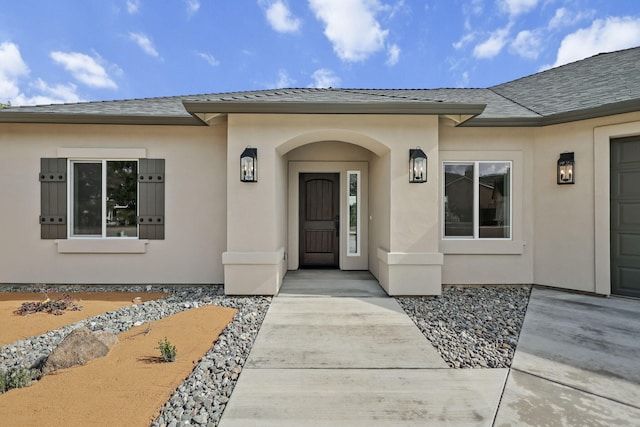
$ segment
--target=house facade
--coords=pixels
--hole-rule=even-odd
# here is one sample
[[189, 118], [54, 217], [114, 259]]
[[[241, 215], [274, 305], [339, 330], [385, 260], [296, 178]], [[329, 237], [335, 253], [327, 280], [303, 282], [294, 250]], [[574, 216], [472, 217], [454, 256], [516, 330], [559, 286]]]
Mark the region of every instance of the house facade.
[[3, 243], [0, 247], [0, 283], [128, 284], [133, 283], [201, 284], [223, 283], [228, 294], [276, 294], [287, 271], [303, 268], [333, 268], [371, 271], [389, 295], [438, 295], [443, 284], [537, 284], [607, 295], [640, 296], [640, 47], [600, 55], [497, 86], [480, 89], [373, 90], [358, 89], [287, 89], [0, 109], [0, 219]]

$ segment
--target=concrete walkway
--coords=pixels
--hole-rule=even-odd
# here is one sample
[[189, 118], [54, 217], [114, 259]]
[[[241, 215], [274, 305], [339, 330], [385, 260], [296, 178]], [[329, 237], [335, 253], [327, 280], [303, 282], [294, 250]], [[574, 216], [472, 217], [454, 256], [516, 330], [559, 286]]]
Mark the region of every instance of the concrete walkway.
[[[450, 369], [393, 298], [387, 297], [369, 272], [301, 271], [288, 273], [279, 296], [274, 299], [220, 423], [222, 427], [245, 426], [351, 426], [580, 425], [638, 425], [640, 418], [640, 302], [590, 297], [534, 288], [512, 369]], [[596, 352], [585, 355], [583, 347], [598, 340]]]

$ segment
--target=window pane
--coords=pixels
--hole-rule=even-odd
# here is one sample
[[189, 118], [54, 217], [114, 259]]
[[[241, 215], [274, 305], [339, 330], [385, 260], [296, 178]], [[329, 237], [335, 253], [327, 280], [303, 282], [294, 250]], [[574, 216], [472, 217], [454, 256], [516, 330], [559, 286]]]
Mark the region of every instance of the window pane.
[[107, 161], [107, 174], [106, 221], [107, 237], [137, 237], [137, 161]]
[[102, 163], [73, 163], [73, 174], [74, 178], [73, 183], [73, 235], [96, 235], [100, 236], [102, 232], [101, 218], [102, 214]]
[[356, 172], [348, 172], [349, 198], [349, 219], [348, 250], [348, 254], [357, 255], [359, 252], [358, 219], [359, 210], [358, 189], [359, 182], [358, 181], [359, 174]]
[[479, 238], [510, 238], [510, 163], [506, 162], [495, 162], [491, 163], [479, 163], [479, 170], [479, 234]]
[[445, 236], [451, 237], [456, 236], [473, 237], [474, 223], [474, 187], [473, 183], [474, 177], [474, 168], [473, 164], [444, 164], [444, 170], [445, 174], [444, 207]]

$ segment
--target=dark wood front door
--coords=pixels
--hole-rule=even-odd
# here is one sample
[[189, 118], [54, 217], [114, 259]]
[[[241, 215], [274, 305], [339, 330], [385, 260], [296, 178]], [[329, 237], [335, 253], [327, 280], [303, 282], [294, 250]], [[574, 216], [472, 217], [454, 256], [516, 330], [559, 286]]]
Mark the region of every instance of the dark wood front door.
[[315, 268], [324, 267], [330, 267], [335, 268], [339, 267], [339, 187], [340, 180], [338, 173], [301, 173], [299, 180], [300, 229], [299, 234], [299, 262], [301, 267]]
[[611, 277], [612, 293], [625, 296], [640, 297], [640, 137], [615, 139], [611, 141], [611, 186], [610, 190], [611, 222]]

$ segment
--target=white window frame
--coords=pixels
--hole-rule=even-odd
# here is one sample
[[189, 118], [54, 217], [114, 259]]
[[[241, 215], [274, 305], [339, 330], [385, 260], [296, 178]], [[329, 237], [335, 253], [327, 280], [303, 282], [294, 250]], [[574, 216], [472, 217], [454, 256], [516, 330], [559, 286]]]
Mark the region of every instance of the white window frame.
[[[441, 229], [441, 240], [454, 241], [512, 241], [514, 237], [513, 204], [513, 162], [509, 160], [480, 160], [472, 161], [457, 160], [453, 161], [442, 161], [442, 189], [441, 216], [442, 220]], [[509, 175], [509, 217], [510, 221], [509, 226], [509, 238], [480, 238], [479, 233], [480, 227], [479, 223], [480, 215], [479, 203], [480, 193], [478, 190], [480, 182], [479, 177], [479, 166], [483, 163], [508, 163], [511, 172]], [[473, 236], [446, 236], [445, 231], [445, 200], [446, 196], [445, 191], [445, 169], [446, 165], [473, 165]]]
[[[347, 209], [346, 232], [345, 234], [346, 238], [346, 246], [347, 248], [346, 255], [352, 257], [361, 256], [361, 206], [362, 202], [361, 191], [362, 184], [361, 177], [361, 171], [357, 170], [348, 170], [346, 176], [346, 205]], [[356, 252], [351, 253], [349, 244], [350, 238], [351, 219], [350, 210], [350, 178], [352, 175], [356, 175], [356, 186], [357, 184], [356, 198]]]
[[[106, 198], [107, 190], [107, 162], [114, 161], [130, 161], [135, 162], [139, 166], [139, 158], [105, 158], [101, 159], [91, 158], [69, 158], [67, 164], [67, 200], [67, 235], [68, 239], [89, 240], [101, 239], [122, 241], [123, 240], [138, 240], [140, 233], [138, 224], [136, 224], [136, 236], [107, 236], [107, 202]], [[93, 163], [102, 165], [101, 173], [102, 193], [101, 218], [101, 235], [77, 235], [73, 233], [74, 227], [74, 193], [73, 188], [74, 178], [73, 165], [77, 163]], [[136, 184], [136, 197], [139, 197], [139, 184]], [[138, 203], [136, 203], [136, 216], [138, 213]]]

